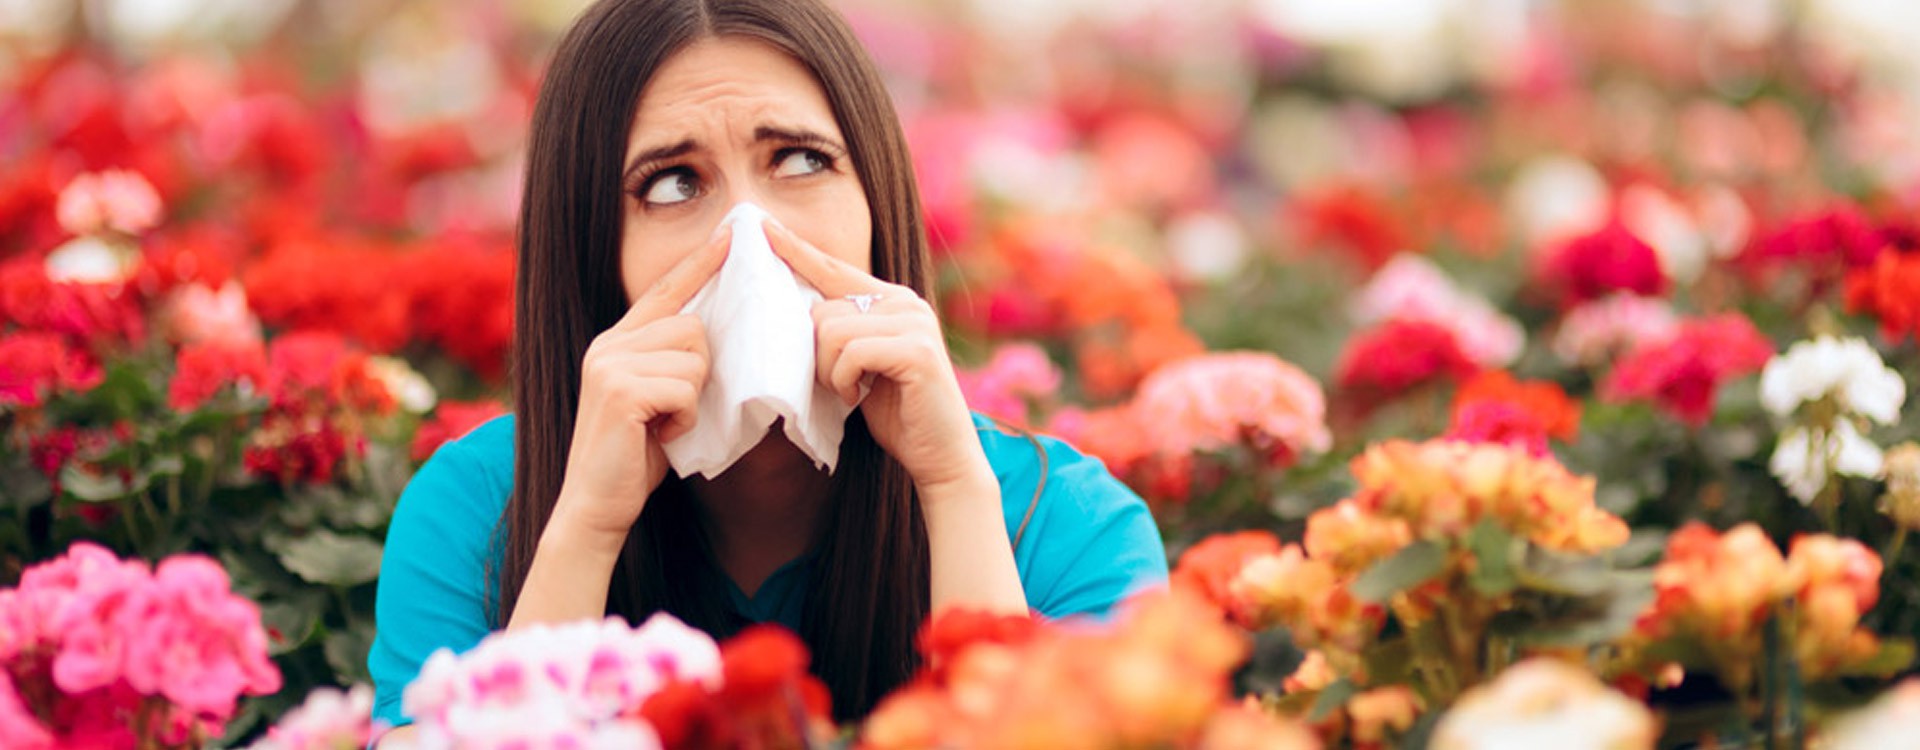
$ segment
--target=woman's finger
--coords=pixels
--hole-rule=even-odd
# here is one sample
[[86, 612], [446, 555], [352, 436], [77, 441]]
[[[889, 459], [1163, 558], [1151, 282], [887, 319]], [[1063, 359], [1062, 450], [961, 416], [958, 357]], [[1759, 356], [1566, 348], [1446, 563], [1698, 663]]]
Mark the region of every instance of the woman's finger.
[[705, 357], [710, 355], [705, 325], [696, 315], [678, 314], [661, 318], [632, 329], [610, 329], [596, 338], [593, 347], [602, 352], [677, 350], [698, 354]]
[[909, 372], [927, 362], [938, 361], [936, 352], [931, 351], [924, 337], [911, 335], [857, 338], [847, 343], [834, 363], [829, 376], [829, 387], [850, 403], [857, 398], [859, 385], [862, 378], [869, 373], [898, 382]]
[[887, 338], [911, 334], [917, 322], [907, 316], [863, 314], [817, 316], [815, 361], [817, 380], [829, 384], [842, 399], [851, 404], [858, 399], [857, 385], [851, 392], [833, 385], [832, 374], [846, 347], [854, 341], [869, 338]]
[[827, 254], [776, 222], [768, 221], [765, 225], [770, 246], [783, 261], [824, 296], [830, 299], [857, 294], [883, 294], [889, 285], [853, 265]]

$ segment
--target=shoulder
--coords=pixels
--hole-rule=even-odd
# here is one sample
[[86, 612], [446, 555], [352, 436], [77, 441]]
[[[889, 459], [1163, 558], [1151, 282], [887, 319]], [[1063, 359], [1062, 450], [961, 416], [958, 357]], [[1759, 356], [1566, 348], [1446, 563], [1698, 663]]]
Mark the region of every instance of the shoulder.
[[1114, 603], [1137, 590], [1163, 584], [1167, 577], [1165, 551], [1155, 523], [1144, 501], [1109, 472], [1101, 461], [1054, 437], [1015, 432], [975, 414], [975, 426], [985, 452], [1000, 482], [1008, 538], [1015, 541], [1015, 554], [1031, 606], [1050, 618], [1078, 614], [1104, 614]]
[[515, 446], [513, 414], [506, 414], [490, 419], [438, 448], [413, 476], [402, 496], [402, 504], [412, 503], [417, 506], [437, 505], [452, 502], [471, 506], [475, 500], [497, 500], [498, 504], [491, 509], [496, 517], [511, 490]]

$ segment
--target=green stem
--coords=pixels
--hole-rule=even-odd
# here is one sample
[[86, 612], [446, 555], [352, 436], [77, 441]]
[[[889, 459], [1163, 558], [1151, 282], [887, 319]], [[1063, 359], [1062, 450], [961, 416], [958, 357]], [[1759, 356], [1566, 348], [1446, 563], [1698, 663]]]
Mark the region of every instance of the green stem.
[[1904, 525], [1897, 529], [1882, 557], [1884, 563], [1890, 571], [1894, 563], [1898, 560], [1903, 550], [1909, 531]]
[[348, 593], [344, 587], [336, 586], [330, 586], [329, 588], [341, 613], [345, 626], [350, 630], [355, 624], [355, 618]]

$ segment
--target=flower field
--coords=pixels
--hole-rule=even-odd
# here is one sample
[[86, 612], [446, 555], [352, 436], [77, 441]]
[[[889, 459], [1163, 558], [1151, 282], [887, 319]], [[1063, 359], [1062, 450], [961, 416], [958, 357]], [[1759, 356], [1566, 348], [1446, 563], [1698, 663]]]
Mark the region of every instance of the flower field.
[[[1920, 421], [1908, 399], [1920, 348], [1920, 6], [1865, 0], [1211, 0], [1189, 2], [837, 2], [886, 75], [914, 152], [947, 336], [974, 409], [1094, 454], [1150, 503], [1172, 556], [1173, 583], [1097, 625], [939, 612], [920, 633], [923, 672], [860, 723], [836, 726], [800, 642], [775, 627], [717, 642], [668, 618], [499, 634], [469, 655], [435, 657], [406, 698], [422, 747], [910, 747], [1445, 748], [1919, 747], [1920, 542]], [[542, 61], [579, 1], [76, 0], [0, 4], [0, 742], [6, 748], [358, 748], [369, 738], [366, 660], [385, 528], [406, 479], [439, 445], [506, 411], [521, 163]]]

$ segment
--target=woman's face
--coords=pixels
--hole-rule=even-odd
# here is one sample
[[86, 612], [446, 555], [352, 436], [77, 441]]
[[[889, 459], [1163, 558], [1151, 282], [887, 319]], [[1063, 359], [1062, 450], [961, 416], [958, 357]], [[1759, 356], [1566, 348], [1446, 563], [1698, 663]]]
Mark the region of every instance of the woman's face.
[[853, 172], [845, 143], [820, 84], [805, 66], [775, 47], [747, 37], [729, 36], [699, 40], [666, 60], [642, 92], [626, 152], [626, 212], [621, 263], [623, 280], [630, 301], [681, 259], [703, 245], [732, 205], [754, 202], [795, 233], [830, 255], [871, 271], [871, 216], [859, 176]]

